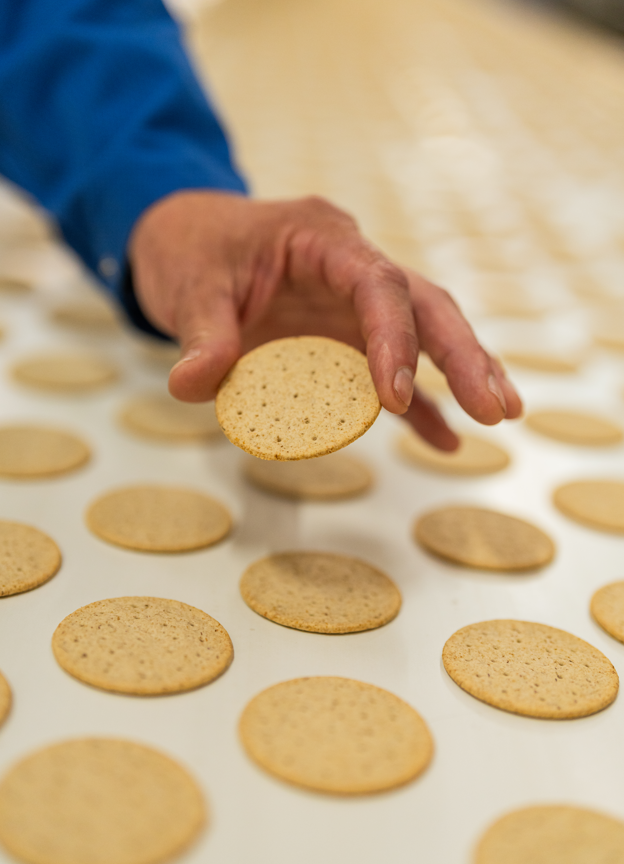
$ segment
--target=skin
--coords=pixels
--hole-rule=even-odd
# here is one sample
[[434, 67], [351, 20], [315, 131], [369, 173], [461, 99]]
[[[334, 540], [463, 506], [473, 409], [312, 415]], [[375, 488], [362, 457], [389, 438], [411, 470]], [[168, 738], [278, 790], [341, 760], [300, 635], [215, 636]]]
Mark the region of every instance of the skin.
[[391, 413], [403, 415], [426, 440], [442, 450], [454, 450], [459, 442], [434, 404], [412, 384], [419, 350], [425, 350], [447, 379], [456, 400], [471, 417], [488, 426], [521, 415], [521, 400], [497, 361], [483, 350], [449, 293], [409, 269], [395, 265], [361, 235], [353, 218], [323, 199], [312, 197], [289, 201], [257, 201], [233, 194], [199, 190], [177, 192], [156, 202], [141, 215], [130, 238], [129, 255], [137, 298], [147, 318], [159, 329], [179, 341], [183, 357], [171, 370], [168, 389], [181, 401], [198, 402], [213, 399], [223, 377], [241, 354], [269, 340], [294, 335], [321, 335], [344, 341], [365, 352], [381, 404]]

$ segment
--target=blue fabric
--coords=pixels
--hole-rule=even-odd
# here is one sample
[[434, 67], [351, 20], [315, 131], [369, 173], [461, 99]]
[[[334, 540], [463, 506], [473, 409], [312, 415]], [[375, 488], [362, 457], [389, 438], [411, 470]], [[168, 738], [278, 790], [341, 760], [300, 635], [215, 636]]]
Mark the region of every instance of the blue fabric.
[[[29, 192], [57, 219], [63, 236], [84, 261], [126, 305], [133, 305], [132, 293], [125, 281], [127, 241], [134, 222], [147, 206], [175, 190], [205, 188], [246, 192], [244, 181], [233, 166], [225, 134], [194, 73], [183, 48], [178, 27], [159, 0], [0, 0], [0, 173]], [[135, 310], [136, 322], [148, 329], [139, 311]]]

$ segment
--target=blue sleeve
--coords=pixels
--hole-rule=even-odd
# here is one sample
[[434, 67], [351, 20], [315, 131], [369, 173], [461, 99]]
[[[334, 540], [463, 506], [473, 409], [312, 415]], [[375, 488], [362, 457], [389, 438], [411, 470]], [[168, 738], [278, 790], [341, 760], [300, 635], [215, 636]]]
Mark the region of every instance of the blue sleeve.
[[[65, 239], [91, 270], [128, 306], [135, 305], [126, 277], [126, 244], [135, 221], [148, 206], [174, 190], [207, 188], [245, 193], [245, 185], [232, 162], [226, 137], [188, 61], [177, 26], [159, 0], [0, 0], [0, 173], [26, 190], [55, 216]], [[128, 309], [140, 326], [150, 329], [137, 308]]]

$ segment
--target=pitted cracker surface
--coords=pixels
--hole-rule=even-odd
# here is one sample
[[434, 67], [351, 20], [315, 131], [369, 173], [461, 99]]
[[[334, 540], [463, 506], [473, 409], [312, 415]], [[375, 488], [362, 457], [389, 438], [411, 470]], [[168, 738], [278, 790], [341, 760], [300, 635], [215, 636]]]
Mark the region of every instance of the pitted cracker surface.
[[180, 552], [203, 548], [212, 545], [225, 537], [231, 529], [231, 518], [227, 509], [215, 499], [190, 489], [164, 486], [144, 485], [114, 490], [95, 500], [90, 506], [86, 515], [87, 526], [100, 538], [116, 545], [137, 550], [159, 552]]
[[233, 658], [233, 647], [228, 633], [216, 620], [201, 610], [180, 601], [149, 597], [121, 597], [94, 602], [73, 612], [60, 623], [53, 636], [52, 646], [55, 657], [63, 669], [83, 682], [102, 689], [139, 695], [155, 695], [189, 690], [211, 682], [228, 668]]
[[605, 446], [619, 443], [623, 437], [622, 431], [617, 425], [606, 419], [595, 415], [578, 412], [553, 410], [534, 412], [528, 415], [525, 421], [530, 428], [543, 435], [567, 443], [588, 446]]
[[66, 473], [79, 467], [88, 461], [91, 455], [88, 447], [76, 436], [60, 430], [28, 425], [0, 425], [0, 477], [32, 479]]
[[291, 460], [306, 459], [331, 453], [351, 443], [370, 428], [380, 411], [380, 404], [370, 374], [365, 356], [352, 347], [328, 338], [304, 336], [282, 339], [267, 343], [244, 355], [234, 366], [223, 381], [216, 398], [216, 410], [219, 423], [230, 441], [256, 457], [273, 460]]
[[292, 462], [261, 460], [249, 457], [245, 457], [244, 470], [246, 478], [260, 488], [285, 497], [304, 500], [331, 500], [351, 497], [361, 494], [369, 489], [373, 481], [372, 473], [365, 463], [354, 457], [341, 452], [337, 452], [310, 460], [300, 460]]
[[0, 782], [0, 842], [15, 857], [33, 864], [159, 864], [173, 859], [193, 842], [206, 821], [205, 805], [201, 791], [192, 777], [173, 760], [150, 747], [119, 739], [87, 738], [61, 742], [28, 755], [7, 772]]
[[125, 405], [120, 415], [120, 421], [124, 427], [135, 434], [148, 438], [174, 442], [199, 441], [222, 435], [215, 413], [214, 402], [196, 404], [179, 402], [166, 394], [149, 394], [144, 396], [134, 398]]
[[0, 726], [4, 721], [10, 712], [12, 701], [12, 695], [10, 687], [4, 676], [0, 672]]
[[69, 392], [77, 392], [97, 389], [118, 379], [118, 369], [109, 361], [96, 355], [88, 353], [64, 354], [50, 353], [37, 355], [23, 359], [13, 366], [13, 376], [18, 382], [38, 389]]
[[562, 805], [539, 805], [516, 810], [503, 816], [490, 826], [479, 842], [473, 860], [475, 864], [560, 864], [624, 864], [624, 823], [604, 814], [578, 807]]
[[593, 594], [590, 607], [592, 616], [603, 629], [620, 642], [624, 642], [624, 580], [605, 585]]
[[503, 710], [527, 716], [551, 719], [565, 719], [583, 717], [598, 712], [612, 703], [617, 696], [619, 681], [617, 673], [610, 661], [596, 648], [568, 632], [538, 623], [510, 620], [492, 620], [466, 626], [451, 636], [445, 644], [442, 655], [444, 667], [451, 678], [463, 689], [478, 699]]
[[319, 633], [347, 633], [373, 629], [384, 625], [396, 617], [401, 605], [401, 595], [394, 583], [383, 572], [356, 558], [328, 553], [308, 552], [289, 552], [269, 556], [254, 563], [243, 574], [240, 585], [241, 594], [249, 607], [262, 616], [287, 627]]
[[520, 571], [543, 566], [553, 559], [555, 548], [550, 538], [537, 527], [525, 521], [496, 511], [466, 506], [450, 506], [429, 513], [419, 518], [415, 526], [415, 538], [425, 549], [452, 562], [476, 568], [506, 571]]
[[357, 794], [377, 792], [403, 785], [418, 776], [429, 765], [433, 752], [433, 740], [423, 719], [412, 707], [390, 692], [366, 683], [340, 677], [312, 677], [291, 680], [275, 685], [257, 695], [246, 707], [240, 720], [240, 735], [247, 753], [264, 769], [288, 782], [318, 791], [339, 794]]
[[1, 520], [0, 525], [0, 597], [20, 593], [34, 588], [46, 582], [56, 574], [61, 564], [61, 553], [55, 542], [40, 530], [25, 524]]
[[597, 529], [620, 533], [624, 533], [624, 482], [607, 480], [583, 480], [565, 484], [556, 489], [553, 498], [555, 505], [565, 515], [577, 521]]
[[417, 466], [444, 473], [471, 476], [493, 473], [504, 469], [511, 462], [508, 454], [501, 448], [486, 439], [467, 434], [461, 435], [459, 448], [452, 452], [443, 452], [427, 443], [414, 432], [408, 431], [402, 434], [397, 445], [400, 455]]

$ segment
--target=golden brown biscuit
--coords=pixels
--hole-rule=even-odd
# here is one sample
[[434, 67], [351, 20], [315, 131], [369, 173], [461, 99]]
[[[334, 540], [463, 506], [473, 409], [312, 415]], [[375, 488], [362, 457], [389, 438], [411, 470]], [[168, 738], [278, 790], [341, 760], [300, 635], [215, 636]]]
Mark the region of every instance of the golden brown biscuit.
[[240, 585], [241, 594], [248, 606], [260, 615], [279, 624], [301, 630], [320, 633], [347, 633], [373, 629], [384, 625], [396, 617], [401, 605], [401, 595], [397, 587], [383, 572], [356, 558], [328, 553], [308, 552], [288, 552], [269, 556], [253, 563], [243, 574]]
[[555, 550], [553, 542], [543, 531], [526, 521], [495, 511], [469, 506], [449, 506], [426, 514], [417, 520], [414, 531], [415, 539], [428, 551], [455, 563], [483, 569], [507, 571], [520, 571], [544, 566], [552, 560]]
[[592, 616], [604, 630], [620, 642], [624, 642], [624, 581], [617, 581], [604, 586], [594, 593], [590, 607]]
[[242, 357], [229, 372], [220, 387], [216, 400], [216, 410], [219, 423], [230, 441], [258, 458], [277, 460], [293, 460], [313, 458], [339, 450], [364, 434], [379, 414], [380, 404], [370, 374], [365, 356], [352, 347], [329, 338], [304, 336], [279, 339], [260, 346]]
[[577, 372], [582, 361], [577, 357], [567, 356], [537, 352], [506, 351], [503, 355], [505, 361], [509, 364], [540, 372], [561, 374]]
[[33, 479], [50, 477], [69, 472], [83, 465], [90, 459], [91, 453], [86, 444], [75, 436], [61, 430], [29, 425], [0, 425], [0, 476], [13, 479]]
[[603, 446], [612, 445], [620, 442], [624, 436], [620, 427], [605, 418], [583, 412], [554, 410], [535, 411], [528, 415], [525, 422], [533, 430], [545, 436], [562, 442], [584, 446]]
[[50, 317], [54, 322], [73, 329], [93, 331], [113, 331], [119, 327], [119, 321], [115, 309], [107, 299], [99, 295], [94, 295], [83, 298], [68, 300], [56, 306], [51, 310]]
[[233, 661], [233, 647], [228, 633], [216, 620], [201, 610], [175, 600], [149, 597], [122, 597], [97, 601], [81, 608], [67, 616], [56, 629], [51, 642], [55, 658], [65, 671], [87, 684], [107, 690], [138, 695], [156, 695], [186, 691], [209, 683], [222, 674]]
[[118, 739], [87, 738], [66, 741], [44, 748], [25, 757], [6, 773], [0, 782], [0, 842], [10, 854], [31, 864], [159, 864], [173, 859], [193, 842], [206, 821], [206, 810], [201, 791], [191, 776], [174, 761], [151, 747]]
[[158, 552], [184, 552], [207, 547], [223, 539], [231, 529], [231, 517], [227, 509], [217, 500], [193, 490], [176, 487], [146, 485], [116, 489], [93, 501], [86, 514], [87, 525], [97, 536], [113, 544], [136, 550]]
[[556, 507], [565, 515], [581, 523], [597, 529], [619, 533], [624, 533], [624, 482], [609, 480], [583, 480], [564, 484], [555, 490], [553, 498]]
[[16, 381], [31, 387], [48, 391], [71, 392], [79, 392], [93, 390], [112, 383], [119, 377], [118, 370], [110, 361], [92, 354], [84, 353], [66, 354], [50, 353], [37, 355], [23, 359], [13, 366], [12, 373]]
[[441, 451], [426, 442], [412, 430], [404, 431], [398, 440], [397, 447], [399, 454], [411, 463], [434, 471], [456, 475], [475, 476], [493, 473], [504, 469], [510, 463], [510, 457], [504, 450], [488, 440], [468, 434], [461, 435], [458, 450], [451, 452]]
[[617, 672], [605, 655], [588, 643], [569, 633], [543, 624], [512, 620], [492, 620], [466, 626], [454, 633], [445, 644], [442, 655], [444, 667], [456, 684], [476, 698], [503, 710], [526, 716], [551, 719], [567, 719], [587, 716], [602, 710], [613, 702], [617, 695], [619, 684]]
[[57, 545], [50, 537], [34, 527], [20, 523], [0, 520], [0, 597], [19, 593], [30, 590], [48, 581], [58, 572], [61, 562], [61, 554]]
[[569, 805], [537, 805], [516, 810], [503, 816], [490, 826], [479, 842], [475, 851], [474, 864], [554, 864], [624, 864], [624, 823], [601, 813]]
[[433, 740], [425, 722], [413, 708], [390, 692], [366, 683], [340, 677], [310, 677], [283, 682], [261, 692], [246, 707], [240, 721], [240, 733], [243, 744], [250, 757], [267, 771], [290, 783], [317, 791], [343, 795], [379, 792], [405, 784], [423, 772], [433, 756]]
[[5, 721], [10, 711], [12, 703], [12, 694], [11, 689], [5, 677], [0, 672], [0, 726]]
[[135, 397], [125, 404], [120, 415], [120, 421], [127, 430], [142, 437], [173, 442], [189, 442], [205, 440], [222, 434], [215, 414], [214, 403], [183, 403], [166, 394], [159, 393]]
[[315, 500], [326, 501], [347, 498], [359, 495], [371, 488], [373, 478], [370, 469], [359, 459], [341, 452], [337, 452], [310, 460], [286, 461], [271, 461], [247, 457], [244, 462], [244, 472], [247, 479], [263, 490], [286, 497], [301, 500]]

